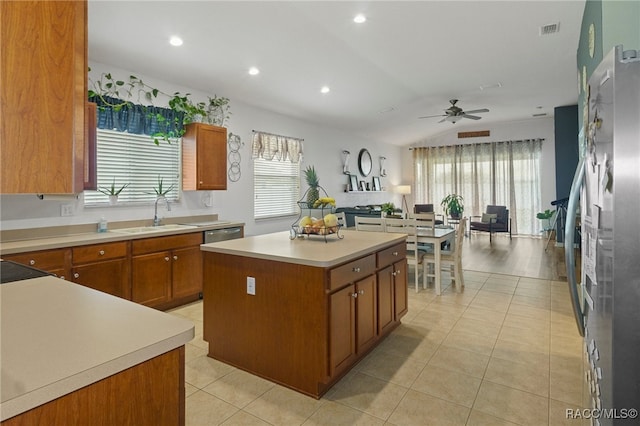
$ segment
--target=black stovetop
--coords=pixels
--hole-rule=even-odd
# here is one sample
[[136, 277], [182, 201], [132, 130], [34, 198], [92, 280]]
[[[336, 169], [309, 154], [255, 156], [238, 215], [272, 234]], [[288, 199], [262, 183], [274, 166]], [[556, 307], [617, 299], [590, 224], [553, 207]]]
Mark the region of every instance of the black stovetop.
[[27, 266], [10, 261], [3, 261], [0, 262], [0, 284], [16, 281], [23, 280], [45, 276], [52, 274]]

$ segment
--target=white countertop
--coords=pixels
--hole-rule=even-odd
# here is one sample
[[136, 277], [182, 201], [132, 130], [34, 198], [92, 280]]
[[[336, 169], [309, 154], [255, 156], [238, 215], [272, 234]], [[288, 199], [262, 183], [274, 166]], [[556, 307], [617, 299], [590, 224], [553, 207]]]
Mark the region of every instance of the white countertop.
[[194, 335], [194, 325], [189, 321], [116, 297], [53, 277], [43, 277], [0, 285], [1, 351], [0, 420], [4, 420], [157, 356], [186, 344]]
[[341, 230], [340, 234], [344, 235], [344, 239], [338, 239], [334, 234], [328, 235], [325, 242], [324, 236], [312, 236], [291, 240], [289, 231], [266, 234], [238, 239], [206, 244], [200, 247], [204, 251], [229, 254], [320, 267], [331, 267], [371, 253], [377, 250], [406, 240], [405, 234], [348, 230]]

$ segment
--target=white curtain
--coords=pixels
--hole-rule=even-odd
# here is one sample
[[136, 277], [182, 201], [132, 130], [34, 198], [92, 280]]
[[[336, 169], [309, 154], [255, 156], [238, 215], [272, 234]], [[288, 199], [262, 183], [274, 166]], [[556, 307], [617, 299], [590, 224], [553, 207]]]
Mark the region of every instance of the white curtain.
[[539, 235], [542, 224], [536, 218], [536, 213], [541, 211], [540, 166], [540, 156], [543, 139], [532, 139], [489, 143], [417, 148], [413, 149], [415, 192], [415, 203], [432, 203], [437, 211], [442, 199], [447, 195], [453, 193], [464, 196], [465, 216], [479, 216], [484, 212], [487, 205], [505, 205], [509, 210], [514, 234]]
[[252, 143], [252, 158], [262, 158], [266, 160], [290, 161], [293, 163], [299, 163], [302, 158], [303, 152], [303, 139], [301, 139], [273, 134], [264, 132], [254, 131]]

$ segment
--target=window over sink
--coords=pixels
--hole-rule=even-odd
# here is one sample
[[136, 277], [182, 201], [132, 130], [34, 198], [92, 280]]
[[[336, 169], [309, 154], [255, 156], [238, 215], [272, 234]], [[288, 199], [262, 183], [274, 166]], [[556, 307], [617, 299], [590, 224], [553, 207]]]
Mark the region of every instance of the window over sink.
[[[110, 188], [115, 178], [115, 189], [119, 188], [126, 184], [130, 184], [118, 195], [118, 203], [152, 203], [157, 197], [153, 189], [158, 187], [158, 181], [161, 177], [163, 189], [173, 187], [166, 195], [169, 202], [178, 200], [180, 187], [181, 141], [177, 139], [155, 145], [152, 138], [148, 136], [108, 130], [97, 129], [97, 182], [98, 188]], [[96, 206], [103, 205], [109, 202], [109, 197], [98, 191], [85, 191], [84, 196], [85, 206]]]

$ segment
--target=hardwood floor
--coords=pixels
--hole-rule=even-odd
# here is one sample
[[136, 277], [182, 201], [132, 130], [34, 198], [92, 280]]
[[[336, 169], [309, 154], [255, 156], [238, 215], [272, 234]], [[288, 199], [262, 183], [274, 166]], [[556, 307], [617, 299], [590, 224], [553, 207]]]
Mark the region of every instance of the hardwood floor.
[[463, 244], [463, 269], [467, 270], [562, 281], [566, 281], [566, 273], [564, 263], [564, 251], [562, 247], [556, 247], [552, 240], [545, 252], [546, 239], [529, 237], [514, 237], [510, 240], [508, 236], [500, 234], [494, 235], [490, 244], [488, 233], [476, 232], [465, 238]]

